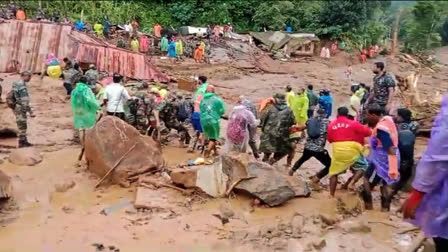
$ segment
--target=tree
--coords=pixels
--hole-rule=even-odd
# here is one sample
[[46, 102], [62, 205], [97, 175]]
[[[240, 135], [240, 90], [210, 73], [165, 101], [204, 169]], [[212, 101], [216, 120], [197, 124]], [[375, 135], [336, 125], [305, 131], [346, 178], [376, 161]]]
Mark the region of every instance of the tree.
[[288, 25], [294, 25], [298, 23], [298, 21], [294, 15], [295, 6], [292, 2], [288, 1], [274, 1], [270, 2], [264, 2], [257, 8], [253, 19], [255, 23], [258, 27], [260, 29], [266, 28], [270, 30], [283, 30]]

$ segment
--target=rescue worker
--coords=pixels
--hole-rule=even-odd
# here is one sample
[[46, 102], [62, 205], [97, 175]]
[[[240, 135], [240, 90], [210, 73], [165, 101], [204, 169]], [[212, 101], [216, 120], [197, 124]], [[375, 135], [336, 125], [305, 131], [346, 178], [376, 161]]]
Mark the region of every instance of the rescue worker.
[[27, 84], [31, 79], [31, 71], [25, 71], [21, 73], [21, 80], [14, 81], [12, 85], [12, 94], [14, 98], [15, 102], [14, 113], [15, 114], [18, 131], [19, 140], [18, 141], [18, 148], [33, 146], [28, 142], [26, 133], [27, 129], [27, 113], [31, 117], [35, 117], [31, 109], [30, 104], [30, 99], [28, 91]]
[[180, 135], [181, 145], [184, 146], [184, 144], [188, 146], [191, 138], [189, 134], [187, 129], [177, 120], [176, 115], [177, 114], [175, 100], [172, 96], [169, 98], [164, 100], [158, 103], [155, 109], [154, 113], [156, 121], [156, 126], [159, 131], [160, 129], [160, 123], [162, 120], [166, 128], [170, 130], [175, 128]]
[[[269, 110], [261, 119], [261, 126], [262, 132], [261, 136], [260, 151], [264, 153], [263, 161], [272, 164], [284, 157], [293, 150], [293, 149], [289, 140], [290, 131], [290, 127], [294, 125], [295, 123], [293, 112], [287, 107], [284, 94], [276, 94], [274, 97], [274, 104]], [[274, 156], [270, 159], [273, 152]]]
[[96, 84], [96, 83], [99, 79], [99, 74], [94, 64], [90, 64], [89, 69], [90, 70], [86, 71], [85, 76], [87, 79], [87, 84], [90, 86], [88, 87], [94, 88]]
[[139, 83], [137, 86], [137, 91], [135, 94], [136, 99], [134, 100], [136, 104], [135, 119], [135, 125], [136, 129], [140, 131], [141, 134], [146, 134], [147, 129], [149, 124], [149, 117], [152, 112], [152, 106], [151, 108], [152, 103], [150, 97], [146, 91], [147, 87], [148, 89], [148, 84], [144, 82], [145, 83]]

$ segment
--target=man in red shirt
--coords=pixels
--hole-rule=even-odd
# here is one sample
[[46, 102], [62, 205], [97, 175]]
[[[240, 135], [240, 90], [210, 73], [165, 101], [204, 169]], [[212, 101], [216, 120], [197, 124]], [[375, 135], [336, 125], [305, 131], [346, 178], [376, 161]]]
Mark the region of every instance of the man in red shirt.
[[[329, 175], [330, 175], [330, 194], [334, 196], [337, 184], [337, 176], [347, 170], [351, 166], [355, 164], [362, 155], [363, 146], [365, 141], [365, 138], [371, 136], [372, 132], [370, 128], [348, 118], [348, 109], [345, 107], [339, 107], [338, 112], [337, 119], [330, 123], [327, 130], [328, 134], [327, 140], [332, 144], [333, 152]], [[353, 179], [355, 181], [362, 176], [362, 169], [356, 173]]]

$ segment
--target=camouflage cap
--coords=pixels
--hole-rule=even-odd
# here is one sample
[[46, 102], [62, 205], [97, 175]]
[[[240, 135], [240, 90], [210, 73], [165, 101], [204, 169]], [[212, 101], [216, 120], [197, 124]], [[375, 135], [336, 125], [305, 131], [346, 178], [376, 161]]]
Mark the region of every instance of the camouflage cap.
[[274, 95], [273, 98], [278, 99], [285, 99], [285, 95], [286, 94], [278, 93]]
[[31, 76], [32, 74], [32, 72], [28, 70], [23, 71], [20, 75], [23, 76]]

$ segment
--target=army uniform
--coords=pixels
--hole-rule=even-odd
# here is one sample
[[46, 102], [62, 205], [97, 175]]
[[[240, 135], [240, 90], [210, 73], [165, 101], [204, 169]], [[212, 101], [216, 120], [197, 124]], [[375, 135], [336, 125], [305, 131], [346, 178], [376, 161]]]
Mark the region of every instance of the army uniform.
[[87, 79], [88, 85], [92, 87], [92, 86], [94, 87], [96, 83], [99, 79], [99, 74], [97, 70], [93, 69], [88, 69], [90, 70], [86, 71], [85, 76]]
[[78, 82], [82, 74], [81, 73], [81, 72], [73, 68], [69, 68], [71, 69], [65, 70], [63, 71], [64, 81], [63, 86], [65, 87], [68, 96], [71, 95], [72, 89], [73, 91], [73, 86]]
[[176, 117], [177, 111], [177, 105], [175, 101], [169, 101], [165, 100], [161, 102], [160, 102], [155, 109], [160, 112], [159, 113], [159, 117], [160, 121], [164, 123], [165, 127], [169, 129], [176, 129], [180, 135], [180, 139], [183, 143], [185, 140], [185, 144], [189, 144], [191, 138], [187, 130], [184, 125], [183, 125], [178, 121]]
[[268, 161], [272, 153], [274, 153], [272, 163], [281, 159], [294, 149], [289, 140], [290, 131], [288, 129], [296, 123], [292, 112], [286, 104], [285, 97], [283, 94], [278, 94], [273, 98], [277, 98], [277, 103], [272, 106], [266, 114], [262, 116], [261, 123], [262, 132], [261, 136], [260, 151], [264, 153], [263, 161]]
[[30, 100], [28, 90], [26, 84], [23, 80], [19, 80], [12, 83], [12, 89], [16, 103], [15, 105], [14, 112], [16, 119], [17, 126], [18, 130], [19, 142], [19, 147], [25, 147], [30, 145], [27, 139], [26, 133], [27, 129], [27, 113], [32, 114], [31, 108], [29, 104]]

